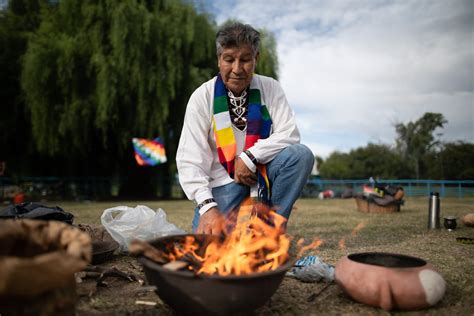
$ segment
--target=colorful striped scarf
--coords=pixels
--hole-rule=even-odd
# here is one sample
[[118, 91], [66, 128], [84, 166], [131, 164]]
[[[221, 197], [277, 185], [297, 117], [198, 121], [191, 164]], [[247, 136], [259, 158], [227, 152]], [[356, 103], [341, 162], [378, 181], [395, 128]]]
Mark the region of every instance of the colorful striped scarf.
[[[232, 179], [234, 176], [234, 168], [236, 153], [236, 143], [231, 121], [228, 105], [226, 88], [219, 73], [216, 81], [214, 93], [213, 115], [212, 122], [219, 160]], [[262, 104], [260, 91], [255, 85], [253, 80], [250, 87], [247, 120], [247, 128], [244, 149], [245, 150], [253, 146], [259, 139], [263, 139], [269, 136], [272, 123], [269, 113], [265, 105]], [[257, 164], [258, 186], [258, 200], [266, 202], [270, 201], [270, 186], [266, 170], [265, 165]]]

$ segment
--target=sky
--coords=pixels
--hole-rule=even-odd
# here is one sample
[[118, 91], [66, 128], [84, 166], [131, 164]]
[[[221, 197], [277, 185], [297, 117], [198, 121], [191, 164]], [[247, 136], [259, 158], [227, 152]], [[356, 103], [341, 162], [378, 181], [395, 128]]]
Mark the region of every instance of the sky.
[[393, 1], [359, 0], [346, 1], [338, 0], [227, 0], [223, 1], [197, 0], [212, 14], [218, 24], [232, 18], [272, 32], [276, 36], [279, 65], [279, 80], [294, 111], [301, 136], [301, 142], [309, 146], [315, 155], [326, 158], [334, 151], [346, 152], [359, 147], [365, 147], [368, 143], [394, 145], [396, 137], [394, 124], [414, 122], [428, 112], [442, 113], [449, 123], [443, 128], [435, 131], [441, 141], [457, 141], [474, 142], [474, 0], [401, 0]]

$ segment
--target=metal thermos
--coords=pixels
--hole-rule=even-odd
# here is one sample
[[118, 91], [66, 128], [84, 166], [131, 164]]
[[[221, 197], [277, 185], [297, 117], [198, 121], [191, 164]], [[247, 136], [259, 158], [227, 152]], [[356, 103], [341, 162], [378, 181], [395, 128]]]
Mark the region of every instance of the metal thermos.
[[432, 192], [430, 195], [429, 200], [429, 204], [428, 225], [428, 229], [435, 229], [440, 228], [440, 204], [439, 193], [437, 192]]

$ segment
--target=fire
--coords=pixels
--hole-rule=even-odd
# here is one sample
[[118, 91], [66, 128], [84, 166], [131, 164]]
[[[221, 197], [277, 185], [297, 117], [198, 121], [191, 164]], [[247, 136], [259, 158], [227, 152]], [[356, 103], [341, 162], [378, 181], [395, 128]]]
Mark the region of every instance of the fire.
[[[361, 222], [352, 230], [351, 235], [353, 237], [355, 237], [360, 230], [366, 226], [365, 222]], [[346, 237], [345, 237], [338, 241], [339, 248], [342, 250], [345, 250], [346, 248], [345, 243]]]
[[287, 261], [289, 257], [290, 239], [287, 235], [283, 234], [286, 219], [275, 212], [261, 205], [255, 205], [249, 199], [240, 208], [235, 227], [222, 241], [217, 240], [210, 243], [201, 257], [198, 252], [199, 247], [192, 236], [188, 237], [180, 248], [174, 247], [174, 252], [169, 254], [169, 260], [178, 260], [186, 256], [191, 256], [200, 263], [199, 267], [188, 267], [198, 274], [216, 274], [224, 276], [231, 275], [241, 275], [274, 270]]
[[343, 239], [339, 240], [338, 245], [339, 245], [339, 249], [344, 250], [346, 249], [345, 242], [345, 238], [341, 238]]
[[305, 252], [311, 249], [312, 250], [316, 250], [320, 246], [322, 245], [324, 241], [320, 239], [314, 239], [309, 245], [303, 246], [304, 240], [305, 239], [299, 239], [297, 245], [299, 250], [298, 253], [298, 257], [302, 255]]
[[362, 222], [360, 223], [355, 227], [351, 233], [351, 234], [354, 238], [360, 230], [366, 226], [365, 222]]

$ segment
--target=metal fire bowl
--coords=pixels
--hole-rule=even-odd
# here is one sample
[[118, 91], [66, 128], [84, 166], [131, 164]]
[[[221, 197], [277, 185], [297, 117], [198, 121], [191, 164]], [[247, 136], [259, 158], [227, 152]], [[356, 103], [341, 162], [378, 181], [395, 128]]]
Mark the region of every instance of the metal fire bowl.
[[[156, 291], [160, 298], [174, 309], [178, 314], [207, 315], [242, 315], [247, 314], [264, 304], [276, 291], [287, 271], [293, 265], [293, 260], [290, 260], [276, 270], [248, 275], [238, 276], [196, 275], [190, 271], [173, 271], [165, 269], [160, 265], [144, 257], [137, 258], [143, 266], [148, 283], [157, 286]], [[203, 252], [211, 240], [218, 238], [210, 235], [177, 235], [155, 239], [149, 243], [161, 251], [166, 251], [166, 246], [172, 243], [183, 243], [185, 236], [194, 236]]]

